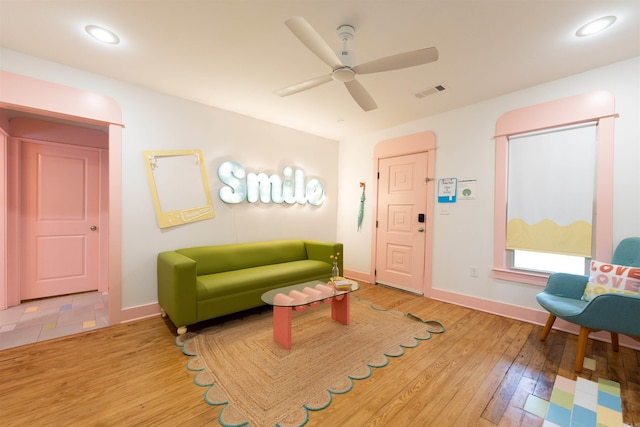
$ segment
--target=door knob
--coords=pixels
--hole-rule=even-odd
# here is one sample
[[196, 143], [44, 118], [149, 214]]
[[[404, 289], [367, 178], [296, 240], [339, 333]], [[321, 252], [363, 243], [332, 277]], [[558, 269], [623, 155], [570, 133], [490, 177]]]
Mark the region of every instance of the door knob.
[[418, 232], [424, 232], [424, 227], [419, 227], [418, 230]]
[[94, 225], [93, 224], [90, 228], [91, 231], [96, 231], [97, 229], [98, 228]]

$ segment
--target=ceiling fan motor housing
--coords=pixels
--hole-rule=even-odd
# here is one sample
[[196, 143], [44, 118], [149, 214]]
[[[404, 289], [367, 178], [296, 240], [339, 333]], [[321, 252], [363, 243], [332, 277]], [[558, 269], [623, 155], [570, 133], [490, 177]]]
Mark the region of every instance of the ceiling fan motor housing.
[[344, 83], [352, 81], [355, 77], [355, 73], [352, 69], [355, 65], [355, 54], [351, 51], [344, 49], [336, 52], [337, 55], [344, 67], [339, 67], [334, 69], [332, 73], [332, 78], [337, 81], [343, 82]]
[[355, 67], [356, 63], [355, 53], [354, 52], [349, 50], [344, 49], [336, 52], [337, 55], [343, 65], [351, 68]]

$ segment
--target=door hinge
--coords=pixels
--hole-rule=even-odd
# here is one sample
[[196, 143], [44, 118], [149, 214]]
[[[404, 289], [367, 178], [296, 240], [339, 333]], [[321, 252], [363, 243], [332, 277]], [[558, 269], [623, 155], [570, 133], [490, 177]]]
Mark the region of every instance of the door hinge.
[[376, 228], [378, 228], [378, 220], [376, 220]]
[[377, 177], [378, 181], [380, 178], [380, 174], [381, 173], [377, 172]]

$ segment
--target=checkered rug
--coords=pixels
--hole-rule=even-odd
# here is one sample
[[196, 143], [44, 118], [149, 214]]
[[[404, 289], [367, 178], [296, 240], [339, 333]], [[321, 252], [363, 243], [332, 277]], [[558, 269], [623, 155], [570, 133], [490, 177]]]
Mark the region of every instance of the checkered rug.
[[610, 427], [623, 427], [623, 423], [620, 384], [602, 378], [595, 382], [581, 378], [574, 381], [557, 375], [549, 402], [531, 395], [528, 398], [524, 409], [545, 419], [543, 427], [603, 426]]

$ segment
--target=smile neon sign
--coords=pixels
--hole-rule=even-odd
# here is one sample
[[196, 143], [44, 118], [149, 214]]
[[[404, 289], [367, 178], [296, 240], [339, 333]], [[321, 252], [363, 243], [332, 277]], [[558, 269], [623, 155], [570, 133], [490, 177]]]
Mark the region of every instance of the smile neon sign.
[[284, 167], [282, 171], [282, 177], [278, 175], [268, 175], [264, 173], [247, 173], [243, 167], [237, 162], [224, 162], [219, 167], [217, 171], [219, 179], [225, 184], [219, 191], [219, 197], [224, 203], [235, 204], [245, 202], [254, 203], [258, 201], [265, 203], [310, 204], [314, 206], [320, 206], [325, 200], [325, 192], [321, 182], [315, 178], [305, 181], [304, 171], [298, 169], [294, 170], [288, 166]]

